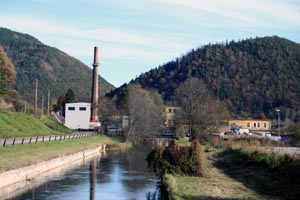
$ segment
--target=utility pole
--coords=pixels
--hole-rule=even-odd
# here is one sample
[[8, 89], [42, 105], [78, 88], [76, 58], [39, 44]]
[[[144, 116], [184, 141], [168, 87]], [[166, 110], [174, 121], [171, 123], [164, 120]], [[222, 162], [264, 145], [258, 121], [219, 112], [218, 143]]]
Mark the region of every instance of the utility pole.
[[42, 117], [44, 114], [44, 97], [42, 97], [42, 109], [41, 107], [42, 113]]
[[37, 105], [38, 95], [38, 79], [36, 79], [36, 83], [35, 94], [35, 116], [37, 116], [38, 104]]
[[48, 93], [47, 106], [47, 114], [49, 117], [50, 113], [50, 91], [48, 88]]
[[278, 114], [278, 145], [277, 143], [278, 148], [277, 151], [279, 151], [279, 147], [280, 135], [280, 109], [278, 108], [277, 107], [276, 111]]
[[26, 112], [27, 107], [26, 109], [27, 104], [26, 106], [26, 101], [24, 101], [24, 114], [26, 114], [27, 110]]

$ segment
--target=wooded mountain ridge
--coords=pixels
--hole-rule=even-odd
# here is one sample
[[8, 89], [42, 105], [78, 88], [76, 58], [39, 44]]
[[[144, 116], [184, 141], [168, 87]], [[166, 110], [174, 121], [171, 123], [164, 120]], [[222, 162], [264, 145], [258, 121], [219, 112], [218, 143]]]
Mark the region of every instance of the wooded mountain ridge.
[[[276, 108], [280, 108], [282, 118], [288, 117], [293, 120], [299, 120], [300, 114], [300, 46], [299, 44], [277, 36], [271, 37], [253, 38], [235, 42], [233, 41], [216, 44], [209, 44], [192, 50], [185, 55], [142, 74], [137, 78], [128, 84], [139, 83], [143, 88], [154, 89], [158, 91], [163, 97], [166, 102], [175, 103], [174, 93], [175, 89], [189, 77], [198, 77], [204, 82], [213, 95], [224, 101], [235, 118], [276, 118]], [[110, 97], [117, 96], [118, 103], [121, 104], [124, 99], [127, 85], [124, 85], [107, 94]]]
[[[38, 80], [39, 86], [39, 93], [40, 101], [43, 95], [46, 99], [48, 89], [50, 90], [52, 99], [56, 99], [60, 96], [66, 93], [69, 88], [73, 90], [79, 101], [90, 101], [92, 81], [92, 69], [87, 66], [78, 60], [70, 56], [56, 48], [50, 47], [42, 43], [35, 38], [27, 34], [18, 33], [5, 28], [0, 28], [0, 46], [2, 46], [14, 65], [16, 70], [16, 89], [22, 97], [24, 99], [32, 103], [34, 102], [35, 86], [36, 79]], [[101, 96], [113, 89], [114, 87], [100, 76], [99, 77], [99, 92]], [[91, 49], [91, 54], [93, 53], [93, 49]]]

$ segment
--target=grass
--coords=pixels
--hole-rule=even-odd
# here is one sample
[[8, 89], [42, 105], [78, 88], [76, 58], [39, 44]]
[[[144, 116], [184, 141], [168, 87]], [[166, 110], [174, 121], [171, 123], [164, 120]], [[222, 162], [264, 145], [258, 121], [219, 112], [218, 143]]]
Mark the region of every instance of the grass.
[[[272, 193], [273, 190], [283, 183], [278, 178], [274, 178], [279, 174], [272, 173], [272, 169], [267, 169], [261, 166], [257, 166], [254, 164], [250, 164], [242, 158], [242, 154], [239, 155], [233, 151], [227, 151], [226, 148], [214, 148], [210, 147], [210, 152], [206, 153], [207, 159], [207, 177], [183, 176], [166, 174], [163, 178], [172, 199], [180, 200], [181, 199], [202, 199], [206, 200], [215, 199], [247, 199], [251, 200], [260, 199], [285, 199], [285, 196], [278, 197], [278, 193]], [[177, 143], [182, 146], [189, 146], [190, 144], [187, 138], [180, 138]]]
[[0, 149], [0, 172], [1, 172], [18, 168], [54, 158], [65, 155], [73, 153], [90, 148], [95, 147], [100, 144], [113, 144], [120, 143], [121, 140], [118, 138], [110, 137], [102, 135], [97, 135], [99, 136], [94, 136], [80, 139], [70, 140], [55, 141], [43, 143], [29, 144], [20, 145], [12, 146], [8, 146]]
[[191, 146], [191, 142], [190, 142], [188, 137], [179, 137], [177, 141], [176, 139], [176, 143], [181, 146], [186, 147], [190, 147]]
[[[300, 178], [300, 157], [285, 155], [277, 155], [273, 153], [263, 152], [260, 147], [265, 146], [271, 146], [274, 144], [263, 140], [243, 139], [237, 140], [230, 140], [219, 143], [214, 147], [208, 144], [206, 145], [207, 169], [207, 177], [185, 176], [174, 174], [164, 174], [163, 179], [171, 198], [177, 200], [184, 199], [202, 199], [206, 200], [219, 199], [227, 200], [232, 199], [240, 200], [244, 199], [249, 200], [264, 200], [299, 199], [300, 195], [299, 184]], [[182, 146], [189, 146], [188, 138], [181, 138], [176, 142]]]
[[41, 118], [41, 122], [45, 125], [51, 129], [61, 133], [66, 133], [64, 134], [72, 133], [73, 131], [65, 126], [59, 123], [55, 120], [52, 118], [48, 116], [45, 116]]
[[[43, 122], [32, 116], [21, 113], [11, 112], [0, 112], [0, 137], [1, 139], [5, 138], [26, 137], [34, 136], [51, 135], [59, 135], [64, 134], [69, 131], [68, 130], [61, 127], [61, 125], [57, 125], [59, 131], [61, 131], [62, 132], [55, 131], [45, 125]], [[54, 125], [56, 122], [46, 118], [44, 122], [49, 125]]]
[[[201, 177], [170, 175], [167, 176], [166, 182], [171, 193], [171, 197], [174, 199], [189, 199], [194, 200], [202, 199], [206, 200], [215, 199], [247, 199], [252, 200], [257, 199], [276, 199], [276, 198], [265, 195], [260, 194], [255, 190], [246, 186], [243, 182], [239, 181], [223, 172], [223, 169], [216, 167], [216, 163], [218, 160], [223, 158], [213, 158], [219, 153], [213, 152], [208, 155], [208, 163], [207, 170], [208, 176], [207, 178]], [[254, 172], [248, 175], [253, 175]], [[169, 177], [172, 176], [172, 178]]]

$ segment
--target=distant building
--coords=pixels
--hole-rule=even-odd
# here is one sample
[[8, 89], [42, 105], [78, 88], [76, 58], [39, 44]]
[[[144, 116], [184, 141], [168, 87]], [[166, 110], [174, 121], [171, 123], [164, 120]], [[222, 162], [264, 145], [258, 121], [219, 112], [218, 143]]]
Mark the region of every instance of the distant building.
[[253, 132], [263, 132], [270, 131], [271, 129], [271, 120], [265, 119], [267, 120], [261, 119], [247, 119], [243, 120], [229, 120], [229, 129], [232, 129], [234, 125], [238, 126], [240, 128], [250, 129]]
[[80, 102], [78, 103], [68, 103], [66, 104], [65, 117], [65, 126], [66, 126], [71, 129], [90, 129], [90, 124], [91, 108], [91, 104], [89, 103]]
[[119, 127], [117, 128], [125, 129], [129, 127], [129, 117], [127, 116], [112, 116], [110, 117], [110, 121], [111, 125], [109, 126]]
[[165, 112], [165, 126], [170, 127], [170, 126], [174, 126], [174, 121], [179, 112], [181, 108], [180, 107], [170, 106], [166, 106], [165, 109], [164, 114]]
[[106, 130], [109, 135], [120, 135], [122, 132], [123, 131], [129, 127], [129, 117], [127, 116], [111, 116], [110, 119], [109, 125], [107, 126], [107, 130]]

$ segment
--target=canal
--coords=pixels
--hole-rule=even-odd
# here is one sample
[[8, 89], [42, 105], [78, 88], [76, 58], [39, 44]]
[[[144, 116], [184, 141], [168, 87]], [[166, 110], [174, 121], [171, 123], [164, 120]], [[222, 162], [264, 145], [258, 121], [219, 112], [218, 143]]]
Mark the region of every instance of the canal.
[[98, 199], [129, 200], [134, 200], [147, 199], [156, 200], [160, 199], [160, 189], [157, 187], [158, 179], [152, 171], [147, 168], [147, 162], [145, 159], [150, 149], [140, 148], [133, 148], [131, 149], [116, 151], [108, 151], [100, 156], [93, 158], [74, 169], [70, 170], [59, 176], [55, 177], [43, 184], [27, 191], [19, 196], [13, 198], [11, 199], [24, 200], [55, 200], [59, 199], [68, 200], [82, 200], [87, 199], [94, 200]]

